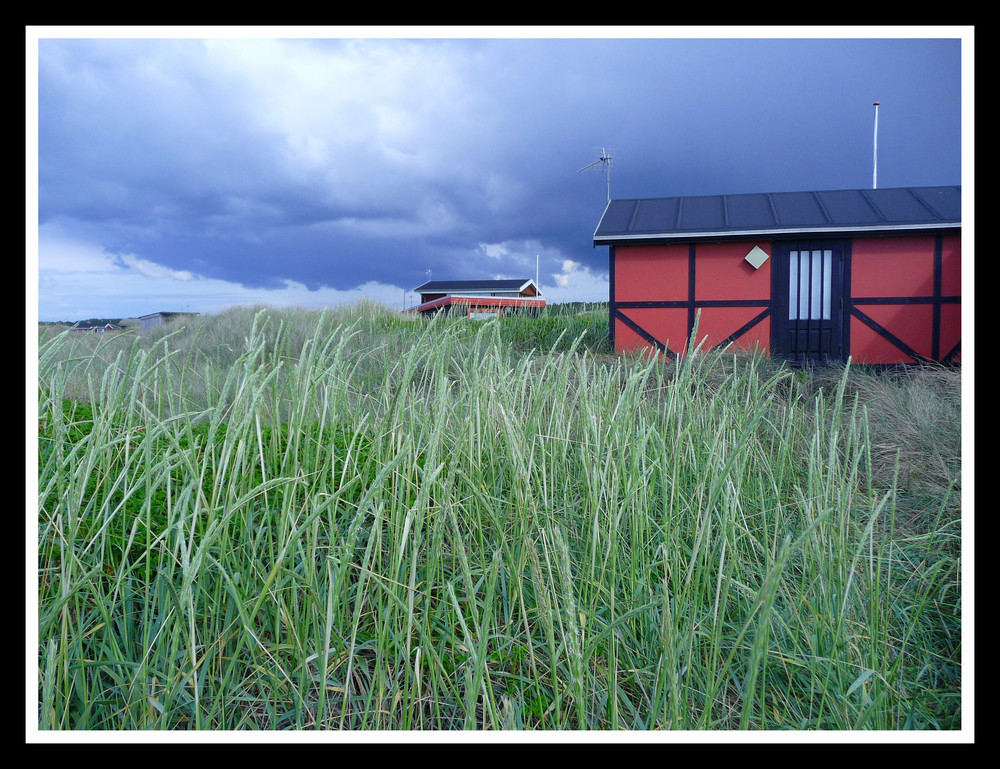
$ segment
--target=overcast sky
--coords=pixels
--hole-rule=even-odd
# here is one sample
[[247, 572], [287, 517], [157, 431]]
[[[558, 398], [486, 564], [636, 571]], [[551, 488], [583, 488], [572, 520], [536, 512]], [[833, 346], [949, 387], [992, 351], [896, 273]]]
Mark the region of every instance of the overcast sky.
[[217, 312], [235, 304], [325, 306], [369, 297], [402, 308], [407, 293], [427, 278], [536, 277], [549, 301], [608, 299], [608, 249], [592, 247], [592, 236], [606, 203], [607, 179], [600, 166], [579, 173], [605, 148], [614, 149], [609, 189], [613, 198], [863, 188], [873, 183], [874, 101], [879, 101], [877, 186], [958, 185], [971, 173], [971, 28], [856, 28], [776, 30], [786, 38], [757, 37], [763, 30], [638, 28], [618, 30], [541, 28], [401, 29], [41, 28], [27, 30], [28, 306], [43, 320], [136, 316], [157, 311]]

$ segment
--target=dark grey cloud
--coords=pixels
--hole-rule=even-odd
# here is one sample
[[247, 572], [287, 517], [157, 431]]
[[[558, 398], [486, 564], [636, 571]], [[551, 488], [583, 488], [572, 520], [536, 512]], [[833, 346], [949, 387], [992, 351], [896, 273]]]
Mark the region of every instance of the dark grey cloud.
[[[954, 184], [961, 182], [961, 41], [957, 39], [691, 39], [267, 40], [53, 39], [38, 40], [38, 223], [119, 255], [250, 287], [279, 288], [290, 282], [344, 290], [372, 281], [410, 289], [432, 270], [435, 277], [466, 278], [486, 271], [523, 270], [538, 252], [548, 271], [571, 259], [597, 273], [606, 269], [607, 251], [592, 248], [591, 236], [605, 204], [606, 185], [600, 172], [578, 173], [599, 146], [615, 148], [611, 196], [643, 197], [869, 186], [872, 167], [872, 102], [880, 99], [879, 186]], [[508, 260], [487, 257], [486, 245], [506, 247]]]

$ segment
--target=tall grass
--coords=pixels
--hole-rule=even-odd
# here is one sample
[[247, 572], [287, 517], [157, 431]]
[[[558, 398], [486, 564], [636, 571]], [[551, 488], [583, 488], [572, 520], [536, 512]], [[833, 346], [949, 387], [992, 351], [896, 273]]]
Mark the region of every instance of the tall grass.
[[[880, 405], [900, 396], [917, 409], [916, 379], [905, 397], [891, 383], [848, 367], [818, 373], [789, 370], [758, 356], [693, 353], [676, 364], [606, 354], [606, 318], [565, 326], [561, 336], [523, 319], [414, 321], [371, 305], [332, 313], [245, 309], [157, 333], [95, 340], [62, 335], [39, 340], [38, 721], [40, 729], [301, 730], [324, 729], [489, 730], [958, 729], [961, 720], [960, 487], [953, 454], [914, 481], [901, 444], [893, 456]], [[923, 419], [948, 432], [952, 417], [927, 410]], [[952, 385], [942, 373], [935, 386], [952, 408]]]

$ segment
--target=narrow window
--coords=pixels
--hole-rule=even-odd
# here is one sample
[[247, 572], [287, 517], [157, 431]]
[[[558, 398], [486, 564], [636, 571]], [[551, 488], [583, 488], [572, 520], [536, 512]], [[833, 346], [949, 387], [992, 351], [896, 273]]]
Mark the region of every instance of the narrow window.
[[789, 255], [789, 320], [830, 320], [831, 313], [832, 250], [791, 251]]

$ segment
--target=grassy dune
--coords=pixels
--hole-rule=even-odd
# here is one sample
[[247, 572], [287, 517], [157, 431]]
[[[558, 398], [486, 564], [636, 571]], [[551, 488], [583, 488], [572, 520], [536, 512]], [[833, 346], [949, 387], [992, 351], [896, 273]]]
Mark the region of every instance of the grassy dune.
[[414, 320], [374, 304], [323, 312], [246, 308], [141, 335], [40, 335], [38, 398], [38, 724], [40, 729], [299, 730], [325, 729], [482, 730], [958, 729], [961, 725], [960, 371], [937, 369], [878, 375], [851, 367], [792, 371], [756, 355], [695, 354], [677, 365], [607, 354], [607, 312], [500, 321]]

